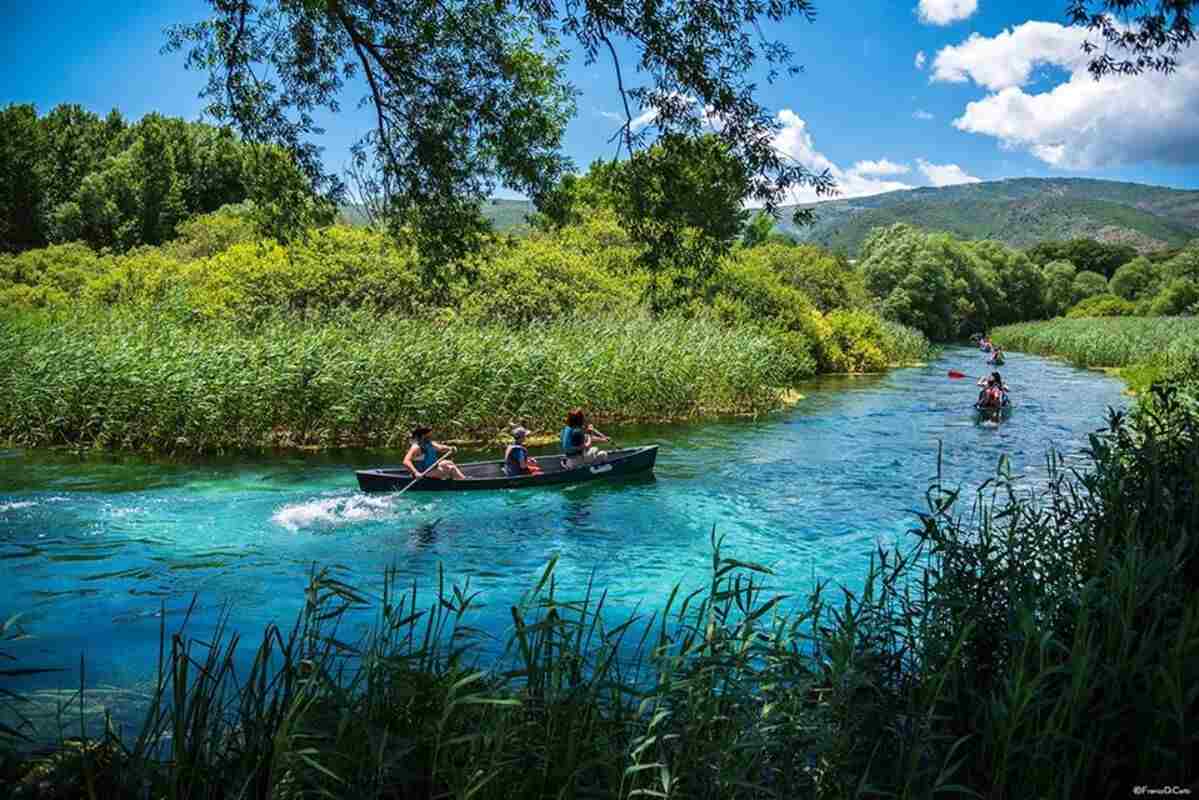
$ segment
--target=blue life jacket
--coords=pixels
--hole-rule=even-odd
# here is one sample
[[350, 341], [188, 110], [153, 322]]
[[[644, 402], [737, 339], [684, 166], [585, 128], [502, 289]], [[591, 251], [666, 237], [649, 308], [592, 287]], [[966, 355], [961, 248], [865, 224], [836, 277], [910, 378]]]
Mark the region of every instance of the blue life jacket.
[[527, 461], [528, 455], [527, 449], [522, 445], [514, 444], [509, 446], [505, 458], [504, 471], [510, 478], [528, 473]]
[[439, 454], [430, 441], [423, 441], [420, 445], [422, 456], [420, 460], [416, 462], [419, 471], [423, 472], [429, 469], [438, 460]]
[[567, 426], [563, 429], [561, 436], [561, 444], [562, 452], [568, 456], [576, 456], [580, 455], [584, 452], [585, 434], [584, 429]]

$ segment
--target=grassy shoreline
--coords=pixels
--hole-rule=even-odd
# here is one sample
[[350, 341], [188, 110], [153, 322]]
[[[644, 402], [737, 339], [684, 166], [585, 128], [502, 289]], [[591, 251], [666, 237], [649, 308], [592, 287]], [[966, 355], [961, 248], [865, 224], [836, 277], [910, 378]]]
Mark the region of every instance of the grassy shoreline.
[[[487, 444], [503, 441], [510, 426], [517, 422], [552, 441], [570, 407], [584, 407], [597, 425], [691, 420], [719, 416], [757, 416], [796, 402], [794, 385], [817, 372], [806, 343], [755, 327], [730, 327], [710, 319], [577, 319], [519, 327], [387, 317], [357, 312], [311, 319], [279, 317], [251, 324], [225, 320], [201, 320], [129, 309], [0, 315], [0, 440], [27, 447], [57, 446], [162, 452], [218, 452], [242, 450], [404, 446], [415, 423], [432, 424], [438, 440]], [[924, 354], [898, 352], [909, 360]]]

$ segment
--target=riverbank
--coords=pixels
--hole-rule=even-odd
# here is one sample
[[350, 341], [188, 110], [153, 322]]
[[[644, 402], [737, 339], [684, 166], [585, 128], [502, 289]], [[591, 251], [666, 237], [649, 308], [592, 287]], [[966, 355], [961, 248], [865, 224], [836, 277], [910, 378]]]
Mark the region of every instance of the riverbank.
[[1143, 393], [1155, 381], [1199, 366], [1199, 317], [1110, 317], [1106, 318], [1063, 318], [998, 327], [992, 332], [992, 341], [1003, 349], [1065, 359], [1076, 366], [1106, 370], [1125, 381], [1132, 393]]
[[[441, 440], [478, 443], [502, 441], [514, 422], [552, 438], [570, 407], [584, 407], [597, 425], [690, 420], [720, 416], [756, 416], [795, 402], [792, 386], [818, 371], [807, 342], [765, 328], [725, 324], [706, 318], [568, 320], [515, 327], [347, 313], [316, 318], [276, 317], [252, 324], [227, 320], [192, 320], [172, 313], [132, 309], [13, 313], [0, 318], [0, 439], [24, 447], [57, 446], [173, 452], [212, 452], [261, 448], [400, 447], [415, 424], [430, 424]], [[872, 343], [892, 361], [918, 359], [928, 351], [922, 338], [908, 333]]]

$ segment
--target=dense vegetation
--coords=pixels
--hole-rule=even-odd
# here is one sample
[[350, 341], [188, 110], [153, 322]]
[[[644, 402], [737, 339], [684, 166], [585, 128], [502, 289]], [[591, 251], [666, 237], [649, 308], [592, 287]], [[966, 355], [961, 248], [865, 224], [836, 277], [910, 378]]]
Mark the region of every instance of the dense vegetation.
[[151, 113], [131, 124], [115, 110], [102, 118], [76, 105], [60, 105], [40, 118], [32, 105], [10, 105], [0, 111], [0, 252], [18, 252], [52, 243], [83, 242], [92, 248], [123, 252], [139, 245], [158, 245], [175, 237], [179, 225], [197, 214], [214, 211], [226, 204], [257, 198], [260, 213], [282, 213], [286, 207], [301, 207], [309, 203], [305, 181], [293, 164], [279, 149], [248, 146], [223, 129]]
[[[231, 629], [200, 639], [163, 627], [165, 657], [141, 727], [122, 735], [110, 728], [35, 757], [13, 751], [0, 765], [13, 796], [476, 798], [565, 797], [815, 798], [857, 796], [1126, 797], [1134, 786], [1187, 787], [1199, 778], [1194, 721], [1199, 710], [1199, 540], [1193, 535], [1199, 512], [1199, 421], [1193, 380], [1166, 382], [1132, 418], [1112, 415], [1106, 433], [1093, 437], [1088, 469], [1058, 473], [1036, 494], [1022, 490], [1003, 471], [973, 499], [934, 482], [912, 546], [880, 547], [861, 594], [822, 588], [805, 600], [766, 595], [764, 568], [725, 557], [715, 540], [710, 585], [675, 588], [658, 615], [613, 619], [600, 589], [566, 598], [555, 588], [553, 563], [512, 612], [513, 626], [498, 661], [471, 625], [474, 595], [463, 587], [442, 587], [428, 600], [388, 582], [383, 597], [372, 600], [324, 571], [313, 576], [300, 620], [290, 633], [268, 628], [250, 659]], [[349, 640], [350, 618], [374, 606], [378, 622], [362, 640]], [[11, 703], [7, 741], [32, 732]], [[83, 719], [84, 693], [59, 710], [64, 719]]]
[[[902, 222], [968, 239], [992, 239], [1016, 248], [1030, 248], [1047, 241], [1098, 240], [1114, 247], [1126, 247], [1145, 252], [1182, 245], [1199, 235], [1199, 192], [1091, 179], [1025, 178], [936, 188], [926, 187], [861, 198], [829, 200], [815, 205], [816, 225], [795, 226], [783, 214], [778, 230], [799, 240], [820, 245], [856, 257], [873, 229]], [[1094, 269], [1071, 257], [1078, 269]]]
[[778, 405], [784, 389], [815, 373], [876, 371], [924, 357], [928, 345], [923, 335], [877, 316], [859, 275], [845, 261], [815, 249], [773, 244], [739, 250], [696, 292], [676, 296], [672, 312], [652, 319], [644, 301], [648, 275], [637, 263], [637, 249], [609, 213], [597, 212], [578, 224], [497, 243], [431, 283], [411, 251], [374, 230], [341, 226], [319, 229], [289, 246], [257, 239], [242, 207], [231, 207], [180, 225], [180, 237], [161, 247], [142, 247], [123, 254], [99, 254], [80, 244], [57, 245], [0, 258], [0, 351], [0, 435], [25, 444], [72, 444], [176, 450], [283, 444], [398, 443], [412, 423], [427, 419], [444, 435], [489, 439], [514, 419], [551, 429], [569, 405], [586, 405], [598, 419], [680, 419], [702, 413], [756, 413]]

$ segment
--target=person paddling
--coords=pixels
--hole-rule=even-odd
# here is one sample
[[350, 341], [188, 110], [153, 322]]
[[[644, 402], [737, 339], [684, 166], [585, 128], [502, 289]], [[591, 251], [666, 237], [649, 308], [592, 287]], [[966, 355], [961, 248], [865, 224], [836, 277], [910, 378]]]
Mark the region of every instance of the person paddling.
[[564, 467], [568, 469], [582, 465], [607, 460], [607, 451], [599, 451], [592, 442], [609, 442], [609, 438], [596, 430], [586, 422], [584, 411], [576, 408], [567, 415], [567, 423], [561, 434], [561, 445], [564, 458]]
[[990, 375], [979, 379], [977, 385], [982, 387], [977, 403], [978, 407], [987, 407], [996, 408], [1002, 406], [1006, 399], [1008, 388], [1003, 382], [999, 371], [994, 371]]
[[510, 477], [540, 474], [542, 471], [535, 458], [530, 457], [525, 443], [529, 432], [522, 426], [515, 426], [511, 432], [514, 440], [513, 444], [509, 445], [505, 453], [504, 464], [505, 474]]
[[435, 442], [431, 439], [432, 428], [425, 426], [417, 426], [412, 432], [412, 443], [404, 459], [403, 463], [415, 478], [428, 477], [438, 479], [465, 479], [465, 475], [453, 462], [445, 459], [438, 460], [444, 455], [453, 452], [455, 448]]
[[991, 352], [988, 362], [993, 364], [1000, 365], [1004, 364], [1005, 358], [1002, 349], [996, 346]]

